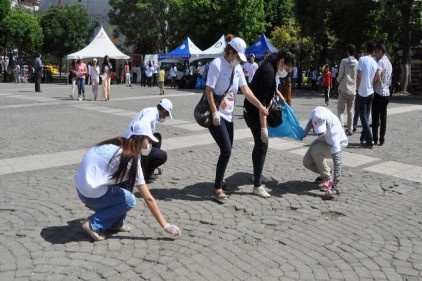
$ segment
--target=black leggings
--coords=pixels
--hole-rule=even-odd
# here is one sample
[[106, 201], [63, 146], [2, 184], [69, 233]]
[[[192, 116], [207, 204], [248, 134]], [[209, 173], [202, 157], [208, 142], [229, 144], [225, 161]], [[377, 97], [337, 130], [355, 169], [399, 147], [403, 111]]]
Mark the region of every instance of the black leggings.
[[220, 155], [218, 159], [216, 170], [215, 180], [214, 187], [216, 189], [222, 188], [222, 184], [224, 179], [224, 175], [230, 159], [233, 143], [233, 129], [234, 131], [233, 123], [227, 121], [220, 117], [221, 124], [218, 126], [210, 125], [209, 131], [216, 142], [220, 149]]
[[252, 153], [252, 159], [254, 178], [254, 187], [258, 187], [261, 185], [261, 181], [262, 173], [265, 162], [266, 156], [268, 149], [268, 140], [265, 144], [261, 139], [261, 128], [259, 116], [257, 120], [251, 116], [248, 115], [248, 113], [244, 112], [244, 118], [246, 123], [250, 129], [254, 138], [254, 147]]

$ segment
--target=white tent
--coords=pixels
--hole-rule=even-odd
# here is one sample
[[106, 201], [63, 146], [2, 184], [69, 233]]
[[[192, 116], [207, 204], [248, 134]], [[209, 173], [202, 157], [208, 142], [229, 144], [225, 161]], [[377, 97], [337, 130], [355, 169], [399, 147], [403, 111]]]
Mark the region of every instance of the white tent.
[[223, 34], [218, 41], [210, 47], [200, 53], [198, 59], [205, 58], [214, 58], [224, 54], [224, 49], [226, 46], [226, 42], [225, 37]]
[[129, 59], [130, 57], [123, 53], [115, 46], [106, 33], [102, 26], [96, 36], [90, 44], [81, 50], [77, 52], [68, 55], [67, 60], [76, 59], [79, 57], [84, 58], [101, 58], [107, 55], [112, 59]]

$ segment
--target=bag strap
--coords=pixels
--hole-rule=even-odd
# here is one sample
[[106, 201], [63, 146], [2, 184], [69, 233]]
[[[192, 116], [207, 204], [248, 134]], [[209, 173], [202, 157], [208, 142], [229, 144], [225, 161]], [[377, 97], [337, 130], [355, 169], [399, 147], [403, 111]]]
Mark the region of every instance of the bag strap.
[[224, 93], [224, 96], [227, 94], [233, 82], [234, 77], [235, 67], [234, 67], [232, 71], [231, 77], [230, 79], [230, 83], [228, 87]]

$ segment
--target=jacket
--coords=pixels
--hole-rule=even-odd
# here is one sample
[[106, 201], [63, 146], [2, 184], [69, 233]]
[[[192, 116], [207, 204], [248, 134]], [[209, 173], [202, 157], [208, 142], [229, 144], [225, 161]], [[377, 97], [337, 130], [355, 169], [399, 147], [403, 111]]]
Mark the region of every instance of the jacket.
[[[277, 69], [276, 60], [274, 55], [270, 55], [266, 60], [262, 62], [256, 71], [250, 84], [250, 88], [256, 97], [261, 103], [262, 105], [267, 106], [269, 105], [275, 93], [276, 85], [275, 77]], [[259, 109], [257, 108], [245, 98], [244, 104], [244, 108], [246, 112], [251, 118], [257, 122], [259, 122]]]
[[341, 61], [338, 75], [337, 80], [339, 84], [338, 91], [344, 93], [351, 95], [356, 95], [356, 90], [357, 66], [358, 62], [353, 56], [349, 56]]

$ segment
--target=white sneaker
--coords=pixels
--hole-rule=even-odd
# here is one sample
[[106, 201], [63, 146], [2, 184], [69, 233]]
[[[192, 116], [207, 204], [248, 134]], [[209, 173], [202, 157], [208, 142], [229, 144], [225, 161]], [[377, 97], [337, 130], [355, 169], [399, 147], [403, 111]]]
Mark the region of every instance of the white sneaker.
[[[272, 179], [267, 177], [263, 175], [261, 175], [261, 183], [265, 183], [264, 184], [269, 182], [273, 180]], [[254, 181], [254, 175], [252, 175], [251, 180], [252, 184]]]
[[265, 189], [262, 185], [258, 187], [254, 187], [253, 190], [253, 194], [257, 195], [258, 196], [264, 198], [268, 198], [272, 196], [265, 190]]

